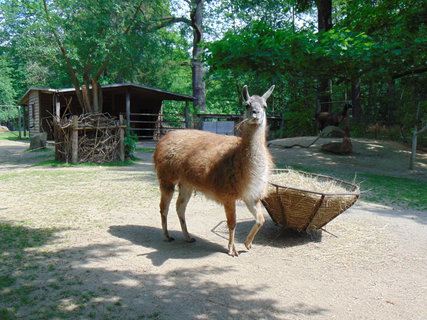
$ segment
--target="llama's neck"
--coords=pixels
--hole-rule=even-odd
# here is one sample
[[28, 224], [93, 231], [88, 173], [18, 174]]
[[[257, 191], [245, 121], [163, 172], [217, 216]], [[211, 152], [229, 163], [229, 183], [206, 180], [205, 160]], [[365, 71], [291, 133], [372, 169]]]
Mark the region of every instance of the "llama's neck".
[[242, 128], [242, 148], [247, 152], [252, 155], [258, 154], [260, 152], [264, 154], [266, 149], [266, 129], [265, 125], [255, 126], [247, 125]]
[[247, 189], [245, 193], [248, 198], [256, 199], [259, 200], [264, 192], [267, 182], [269, 172], [271, 165], [271, 159], [266, 146], [266, 130], [265, 126], [260, 126], [256, 127], [249, 125], [242, 129], [241, 161], [242, 159], [241, 168], [245, 168], [242, 173], [245, 178], [244, 180], [247, 181]]

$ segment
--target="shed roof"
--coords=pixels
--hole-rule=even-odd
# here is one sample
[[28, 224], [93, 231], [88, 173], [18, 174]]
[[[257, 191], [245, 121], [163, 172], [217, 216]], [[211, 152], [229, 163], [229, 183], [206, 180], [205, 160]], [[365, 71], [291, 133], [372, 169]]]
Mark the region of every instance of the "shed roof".
[[[101, 87], [104, 91], [119, 90], [125, 88], [131, 88], [145, 95], [151, 99], [158, 100], [165, 100], [188, 101], [192, 101], [195, 99], [193, 97], [186, 95], [171, 92], [159, 89], [141, 85], [130, 83], [122, 83], [120, 84], [116, 84], [102, 85]], [[24, 105], [28, 104], [29, 97], [30, 91], [39, 91], [45, 93], [63, 93], [72, 92], [76, 89], [72, 88], [55, 89], [51, 88], [31, 87], [24, 94], [19, 101], [19, 105]]]

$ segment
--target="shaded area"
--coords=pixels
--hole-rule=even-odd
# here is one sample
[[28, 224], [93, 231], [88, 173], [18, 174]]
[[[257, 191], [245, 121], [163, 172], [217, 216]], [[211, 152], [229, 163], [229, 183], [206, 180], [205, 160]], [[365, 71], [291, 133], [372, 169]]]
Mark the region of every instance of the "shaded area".
[[[290, 149], [276, 148], [271, 148], [275, 163], [281, 166], [300, 166], [308, 168], [327, 170], [331, 172], [346, 172], [354, 174], [366, 173], [392, 176], [399, 177], [406, 177], [427, 182], [427, 154], [422, 152], [417, 152], [417, 157], [416, 170], [409, 170], [410, 149], [396, 142], [357, 138], [352, 138], [353, 152], [351, 155], [337, 155], [322, 152], [320, 149], [323, 144], [331, 142], [340, 142], [340, 139], [328, 138], [320, 138], [314, 145], [309, 148], [294, 148]], [[314, 137], [297, 137], [291, 138], [275, 140], [270, 143], [281, 147], [298, 143], [306, 145], [313, 141]]]
[[[154, 269], [148, 273], [133, 267], [120, 266], [111, 268], [108, 263], [109, 259], [121, 257], [125, 254], [133, 256], [128, 248], [117, 244], [90, 245], [52, 252], [25, 251], [28, 247], [40, 246], [54, 239], [50, 231], [25, 228], [2, 224], [3, 235], [1, 239], [2, 257], [7, 263], [2, 262], [0, 283], [1, 287], [0, 319], [88, 319], [198, 319], [282, 319], [289, 315], [310, 316], [327, 314], [329, 310], [302, 302], [286, 306], [280, 305], [277, 299], [263, 297], [263, 293], [268, 286], [251, 288], [211, 280], [213, 275], [220, 279], [228, 273], [237, 272], [234, 267], [227, 268], [212, 266], [180, 267], [157, 274]], [[176, 259], [197, 259], [220, 249], [217, 245], [198, 239], [200, 245], [187, 250], [180, 250], [181, 244], [177, 243], [164, 250], [163, 245], [158, 240], [148, 240], [157, 229], [134, 226], [115, 226], [110, 229], [111, 233], [137, 244], [163, 251], [163, 255]], [[17, 242], [21, 248], [19, 264], [11, 263], [10, 256], [15, 254]], [[11, 235], [20, 235], [16, 241], [9, 240]], [[156, 254], [150, 257], [156, 262]], [[187, 252], [192, 252], [191, 256], [187, 256]]]
[[124, 226], [111, 226], [109, 229], [109, 233], [116, 237], [127, 240], [136, 245], [153, 249], [153, 251], [143, 255], [151, 260], [154, 266], [160, 266], [169, 259], [198, 259], [219, 252], [227, 253], [224, 247], [219, 245], [197, 237], [195, 237], [196, 242], [192, 243], [185, 242], [180, 231], [170, 231], [169, 234], [177, 240], [168, 242], [163, 239], [162, 229], [146, 226], [126, 225]]
[[[314, 230], [309, 233], [303, 231], [301, 232], [292, 229], [286, 228], [276, 224], [268, 217], [266, 217], [266, 221], [254, 239], [253, 245], [269, 246], [273, 247], [284, 248], [288, 247], [301, 246], [311, 242], [321, 242], [322, 238], [322, 230]], [[245, 240], [256, 220], [249, 219], [245, 220], [239, 219], [237, 223], [235, 238], [237, 243], [243, 243]], [[226, 220], [224, 220], [219, 223], [211, 230], [215, 235], [228, 240], [228, 229]]]
[[37, 254], [29, 250], [41, 247], [54, 239], [55, 230], [50, 228], [30, 228], [8, 222], [0, 222], [0, 319], [13, 319], [17, 318], [16, 310], [30, 302], [30, 296], [38, 291], [37, 286], [33, 284], [31, 280], [37, 278], [37, 274], [45, 272], [48, 268], [43, 256]]

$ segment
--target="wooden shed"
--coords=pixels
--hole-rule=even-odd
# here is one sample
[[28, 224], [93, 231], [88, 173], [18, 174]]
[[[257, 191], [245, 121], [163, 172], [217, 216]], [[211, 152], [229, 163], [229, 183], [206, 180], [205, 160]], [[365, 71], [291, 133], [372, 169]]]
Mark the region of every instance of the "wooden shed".
[[[101, 86], [103, 97], [103, 112], [108, 113], [113, 116], [124, 115], [128, 126], [132, 130], [141, 138], [145, 138], [152, 139], [155, 134], [156, 125], [162, 112], [163, 101], [169, 100], [185, 102], [186, 110], [188, 110], [188, 103], [194, 100], [191, 96], [174, 93], [159, 89], [131, 83], [125, 83], [123, 84], [113, 84]], [[61, 116], [65, 114], [81, 114], [81, 108], [78, 102], [74, 88], [59, 89], [45, 88], [30, 88], [19, 101], [19, 105], [24, 106], [27, 111], [30, 136], [43, 132], [47, 133], [49, 139], [53, 139], [52, 119], [58, 109]]]

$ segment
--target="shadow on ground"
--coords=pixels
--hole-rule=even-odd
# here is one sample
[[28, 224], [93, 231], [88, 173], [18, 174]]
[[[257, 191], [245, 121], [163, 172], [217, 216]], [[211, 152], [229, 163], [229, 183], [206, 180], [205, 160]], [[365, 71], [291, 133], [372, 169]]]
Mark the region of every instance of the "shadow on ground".
[[176, 241], [167, 242], [163, 238], [161, 229], [147, 226], [129, 225], [122, 226], [111, 226], [109, 229], [109, 233], [116, 237], [127, 240], [138, 246], [142, 246], [146, 248], [154, 249], [154, 251], [144, 255], [151, 260], [154, 266], [161, 266], [169, 259], [197, 259], [219, 252], [227, 253], [224, 247], [200, 238], [195, 237], [196, 241], [193, 243], [188, 243], [183, 240], [182, 232], [176, 231], [169, 231], [170, 234]]
[[[262, 293], [267, 287], [250, 288], [214, 281], [212, 276], [220, 278], [229, 272], [234, 272], [233, 267], [225, 268], [214, 266], [192, 267], [183, 267], [157, 273], [155, 268], [149, 272], [121, 265], [114, 267], [108, 263], [109, 259], [119, 259], [128, 249], [117, 243], [76, 247], [55, 252], [32, 251], [24, 250], [32, 244], [22, 244], [21, 249], [16, 248], [16, 243], [9, 243], [4, 236], [1, 240], [3, 262], [0, 268], [0, 318], [5, 319], [49, 319], [53, 318], [82, 319], [200, 319], [282, 319], [288, 315], [304, 317], [327, 314], [328, 310], [302, 302], [288, 306], [281, 305], [275, 298], [262, 298]], [[153, 232], [159, 232], [154, 228], [146, 228], [135, 226], [115, 226], [110, 229], [112, 234], [138, 244], [159, 250], [163, 247], [147, 240]], [[217, 245], [198, 239], [201, 247], [186, 251], [194, 253], [189, 257], [177, 247], [169, 249], [168, 255], [183, 259], [194, 259], [220, 249]], [[20, 233], [33, 240], [42, 236], [39, 246], [56, 239], [46, 230], [33, 230], [22, 226], [15, 230], [13, 226], [4, 225], [3, 229], [11, 230], [8, 234]], [[141, 239], [137, 235], [142, 233], [147, 235]]]
[[[300, 232], [292, 229], [288, 229], [276, 224], [270, 219], [267, 217], [265, 223], [257, 234], [254, 240], [254, 244], [258, 245], [284, 248], [288, 247], [301, 246], [311, 242], [321, 242], [322, 238], [322, 231], [319, 230], [315, 230], [309, 233], [302, 231]], [[252, 227], [256, 221], [249, 219], [238, 220], [235, 237], [236, 242], [240, 243], [244, 242]], [[219, 223], [211, 230], [215, 235], [228, 240], [228, 233], [227, 222], [224, 220]]]

